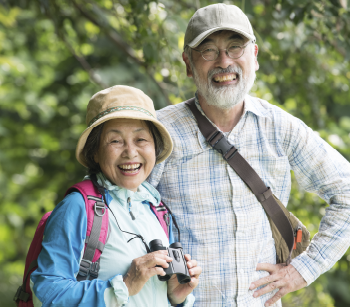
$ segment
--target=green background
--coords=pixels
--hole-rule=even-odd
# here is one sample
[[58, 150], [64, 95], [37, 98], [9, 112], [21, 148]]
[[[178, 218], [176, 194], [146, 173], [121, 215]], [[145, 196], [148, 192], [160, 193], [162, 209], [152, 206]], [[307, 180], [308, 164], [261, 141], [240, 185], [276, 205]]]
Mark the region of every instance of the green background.
[[[51, 210], [62, 198], [67, 188], [84, 177], [85, 171], [75, 160], [74, 151], [77, 140], [85, 125], [85, 111], [88, 100], [97, 91], [116, 84], [124, 84], [140, 88], [153, 99], [157, 108], [178, 103], [194, 95], [195, 88], [192, 81], [187, 78], [181, 56], [186, 25], [196, 9], [216, 2], [199, 0], [165, 0], [160, 2], [143, 0], [54, 0], [30, 0], [0, 1], [0, 293], [1, 307], [14, 306], [12, 298], [22, 279], [26, 254], [38, 222], [43, 213]], [[350, 161], [350, 73], [349, 62], [350, 4], [348, 0], [303, 0], [267, 1], [222, 1], [241, 7], [249, 17], [255, 31], [259, 48], [258, 58], [260, 66], [252, 94], [277, 105], [301, 119]], [[283, 298], [284, 306], [350, 306], [350, 255], [349, 250], [333, 268], [308, 287]], [[292, 193], [288, 208], [308, 227], [312, 235], [316, 233], [327, 204], [316, 195], [304, 193], [293, 180]]]

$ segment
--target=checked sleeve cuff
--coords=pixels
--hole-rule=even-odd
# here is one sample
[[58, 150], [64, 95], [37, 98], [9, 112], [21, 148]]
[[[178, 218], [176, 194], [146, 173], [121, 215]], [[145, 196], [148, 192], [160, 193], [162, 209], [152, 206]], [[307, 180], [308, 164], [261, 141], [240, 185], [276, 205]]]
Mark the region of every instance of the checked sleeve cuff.
[[291, 264], [299, 273], [304, 279], [307, 283], [307, 287], [308, 286], [317, 279], [320, 275], [321, 274], [319, 266], [316, 262], [308, 256], [306, 252], [304, 252], [292, 260]]

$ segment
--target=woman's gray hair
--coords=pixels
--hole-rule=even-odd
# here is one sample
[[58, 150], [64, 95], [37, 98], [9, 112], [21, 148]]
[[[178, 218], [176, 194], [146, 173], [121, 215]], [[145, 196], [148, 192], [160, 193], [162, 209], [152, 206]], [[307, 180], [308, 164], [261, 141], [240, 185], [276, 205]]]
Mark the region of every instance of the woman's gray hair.
[[[88, 174], [90, 175], [100, 173], [101, 169], [99, 164], [95, 162], [94, 157], [98, 150], [100, 145], [101, 137], [104, 125], [104, 122], [98, 126], [92, 129], [88, 137], [82, 152], [85, 158], [88, 169]], [[164, 149], [164, 143], [160, 133], [156, 126], [150, 121], [145, 121], [150, 132], [153, 138], [155, 145], [156, 162], [158, 158]]]

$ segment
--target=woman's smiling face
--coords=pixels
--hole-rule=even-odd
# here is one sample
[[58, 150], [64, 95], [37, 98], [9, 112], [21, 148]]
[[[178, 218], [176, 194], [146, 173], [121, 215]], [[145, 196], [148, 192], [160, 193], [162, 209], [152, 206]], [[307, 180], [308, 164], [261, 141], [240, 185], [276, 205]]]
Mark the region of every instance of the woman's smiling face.
[[105, 123], [103, 129], [98, 150], [94, 157], [95, 162], [99, 164], [103, 174], [114, 184], [132, 191], [136, 191], [138, 187], [150, 174], [156, 162], [155, 143], [152, 135], [145, 121], [132, 119], [112, 119]]

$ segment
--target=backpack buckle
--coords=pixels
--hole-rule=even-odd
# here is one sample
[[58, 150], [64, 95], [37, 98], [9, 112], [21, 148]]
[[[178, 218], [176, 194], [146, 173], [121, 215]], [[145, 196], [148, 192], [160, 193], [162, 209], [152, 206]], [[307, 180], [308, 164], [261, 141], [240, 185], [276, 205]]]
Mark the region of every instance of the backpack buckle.
[[95, 279], [98, 277], [98, 273], [100, 268], [99, 263], [99, 261], [98, 261], [91, 263], [90, 272], [90, 278], [89, 278], [90, 280]]
[[79, 272], [78, 274], [83, 277], [87, 277], [89, 273], [92, 262], [88, 260], [84, 259], [82, 259], [80, 263]]
[[89, 280], [95, 279], [98, 277], [98, 273], [100, 268], [99, 263], [99, 261], [93, 262], [90, 261], [85, 259], [82, 259], [80, 263], [79, 272], [78, 274], [83, 277], [88, 277], [89, 274]]
[[18, 288], [13, 299], [13, 301], [15, 301], [19, 300], [19, 297], [22, 290], [22, 286], [18, 286], [20, 287]]
[[17, 302], [19, 300], [26, 302], [27, 302], [30, 296], [29, 293], [25, 292], [22, 286], [24, 285], [21, 285], [17, 290], [15, 295], [13, 299], [13, 301]]
[[[96, 215], [101, 217], [105, 215], [106, 210], [105, 205], [103, 202], [96, 202], [94, 205], [94, 211]], [[100, 214], [98, 211], [99, 209], [101, 212]]]

